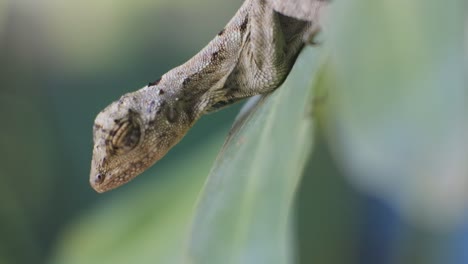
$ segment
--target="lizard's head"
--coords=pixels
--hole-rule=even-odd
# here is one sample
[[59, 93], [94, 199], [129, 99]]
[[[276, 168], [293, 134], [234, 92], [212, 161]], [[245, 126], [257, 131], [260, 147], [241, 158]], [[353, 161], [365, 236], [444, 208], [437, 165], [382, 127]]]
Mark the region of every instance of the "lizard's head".
[[167, 100], [171, 97], [155, 96], [153, 92], [149, 92], [147, 87], [142, 90], [124, 95], [117, 101], [111, 104], [98, 114], [95, 120], [93, 131], [94, 146], [90, 177], [90, 184], [96, 191], [101, 193], [117, 187], [129, 181], [141, 173], [165, 155], [171, 147], [178, 142], [192, 125], [191, 119], [184, 111], [178, 100]]

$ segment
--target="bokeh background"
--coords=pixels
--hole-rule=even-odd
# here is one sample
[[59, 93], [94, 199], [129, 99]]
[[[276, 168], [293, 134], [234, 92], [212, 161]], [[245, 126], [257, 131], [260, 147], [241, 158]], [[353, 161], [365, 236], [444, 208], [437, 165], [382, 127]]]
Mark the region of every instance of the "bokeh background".
[[[208, 0], [133, 0], [58, 1], [54, 0], [2, 0], [0, 4], [0, 187], [0, 263], [175, 263], [182, 253], [194, 208], [207, 176], [239, 109], [240, 104], [203, 117], [183, 140], [162, 160], [130, 184], [103, 195], [96, 194], [88, 184], [92, 145], [92, 126], [95, 115], [104, 107], [124, 93], [138, 89], [189, 58], [219, 32], [241, 4], [241, 0], [220, 1]], [[366, 39], [369, 35], [349, 32], [353, 26], [368, 25], [386, 28], [385, 17], [376, 16], [339, 27], [330, 33], [331, 53], [344, 63], [334, 67], [338, 86], [341, 80], [352, 80], [350, 87], [362, 85], [361, 79], [339, 74], [354, 61], [361, 61], [354, 68], [363, 69], [369, 65], [382, 65], [377, 61], [395, 63], [389, 75], [408, 77], [399, 73], [411, 70], [413, 59], [432, 57], [432, 47], [440, 48], [436, 59], [422, 61], [430, 73], [435, 62], [442, 62], [433, 72], [446, 74], [452, 82], [432, 83], [436, 87], [465, 87], [461, 90], [447, 88], [448, 96], [435, 88], [428, 98], [439, 98], [435, 101], [419, 100], [421, 90], [412, 90], [407, 100], [401, 100], [405, 81], [397, 80], [402, 88], [393, 93], [388, 90], [362, 90], [334, 99], [336, 113], [330, 110], [317, 138], [313, 156], [308, 161], [296, 200], [296, 243], [299, 263], [468, 263], [468, 214], [465, 207], [468, 190], [466, 157], [466, 79], [455, 79], [466, 73], [467, 21], [462, 1], [454, 1], [439, 9], [433, 0], [434, 8], [418, 9], [419, 0], [409, 9], [401, 9], [403, 1], [384, 1], [389, 15], [401, 14], [401, 23], [392, 27], [393, 33], [403, 31], [403, 41], [387, 41], [388, 49], [378, 50], [378, 37]], [[405, 124], [415, 121], [408, 112], [427, 119], [412, 124], [431, 131], [432, 118], [448, 120], [442, 126], [455, 133], [443, 137], [452, 140], [427, 145], [433, 138], [423, 136], [420, 129], [399, 131], [397, 117], [408, 117]], [[401, 44], [422, 43], [432, 34], [441, 41], [415, 55], [398, 53]], [[354, 8], [339, 8], [337, 21], [354, 15], [350, 10], [382, 9], [381, 5], [369, 6], [369, 1], [354, 1]], [[416, 148], [429, 146], [423, 153], [434, 151], [440, 154], [427, 159], [403, 161], [389, 157], [404, 157]], [[377, 116], [368, 116], [370, 107], [389, 100], [397, 106]], [[439, 178], [427, 186], [425, 177], [441, 167]], [[425, 87], [419, 80], [432, 79], [414, 72], [414, 86]], [[441, 114], [421, 111], [432, 108], [456, 107]], [[407, 133], [414, 133], [411, 138], [420, 140], [416, 146], [404, 140]], [[340, 46], [347, 41], [353, 51], [344, 55]], [[383, 80], [378, 76], [366, 83], [371, 86]], [[417, 20], [414, 27], [413, 13], [429, 19]], [[396, 133], [383, 137], [374, 136], [390, 130]], [[371, 103], [353, 109], [361, 99]], [[389, 117], [383, 122], [371, 122], [382, 116]], [[440, 157], [445, 157], [440, 167], [435, 165]], [[415, 175], [411, 178], [399, 178], [394, 175]], [[366, 160], [377, 167], [365, 168]], [[456, 53], [464, 46], [465, 53]], [[366, 41], [375, 45], [362, 46]], [[368, 53], [368, 57], [355, 57]]]
[[[236, 107], [203, 118], [185, 139], [167, 157], [131, 186], [100, 196], [90, 188], [88, 181], [92, 147], [92, 127], [94, 118], [99, 111], [124, 93], [135, 90], [158, 78], [165, 72], [188, 59], [206, 44], [224, 25], [238, 8], [240, 1], [227, 1], [216, 5], [216, 13], [211, 10], [216, 1], [25, 1], [0, 1], [0, 115], [4, 121], [0, 135], [0, 175], [1, 179], [0, 190], [0, 263], [49, 263], [73, 244], [79, 234], [67, 235], [75, 226], [111, 207], [117, 208], [124, 202], [132, 206], [123, 215], [138, 215], [142, 223], [132, 223], [128, 236], [147, 235], [145, 239], [167, 241], [173, 235], [164, 235], [165, 229], [174, 221], [188, 221], [198, 193], [237, 112]], [[117, 229], [126, 224], [124, 216], [108, 213], [106, 220]], [[149, 236], [144, 224], [161, 220], [162, 231]], [[102, 248], [94, 244], [95, 238], [89, 237], [76, 242], [75, 247]], [[147, 189], [143, 201], [137, 200], [143, 189]], [[172, 218], [167, 216], [172, 207], [174, 211]], [[112, 236], [119, 234], [121, 230], [115, 230]], [[166, 191], [174, 184], [179, 187]], [[148, 249], [156, 246], [148, 242]], [[87, 223], [93, 228], [93, 220]], [[126, 241], [114, 237], [114, 241]], [[64, 263], [60, 258], [57, 263]]]

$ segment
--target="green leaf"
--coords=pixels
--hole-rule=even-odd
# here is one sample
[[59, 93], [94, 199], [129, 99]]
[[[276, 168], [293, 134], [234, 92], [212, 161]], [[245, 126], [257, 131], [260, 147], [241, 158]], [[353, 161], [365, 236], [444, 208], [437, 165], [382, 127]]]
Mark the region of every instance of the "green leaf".
[[334, 67], [336, 88], [330, 94], [330, 114], [328, 121], [329, 142], [334, 146], [334, 153], [355, 184], [367, 191], [391, 201], [411, 218], [418, 219], [422, 223], [440, 226], [453, 224], [463, 217], [468, 199], [468, 144], [467, 93], [464, 30], [465, 19], [464, 0], [449, 1], [423, 0], [406, 1], [402, 0], [390, 1], [355, 0], [339, 2], [330, 13], [334, 24], [328, 32], [327, 45], [333, 55], [332, 63]]
[[193, 263], [290, 263], [293, 259], [292, 251], [294, 245], [291, 235], [291, 216], [294, 196], [304, 168], [306, 160], [312, 149], [314, 136], [314, 119], [312, 106], [313, 98], [313, 85], [321, 64], [320, 49], [308, 47], [304, 50], [285, 83], [273, 93], [254, 100], [248, 111], [240, 114], [210, 174], [200, 199], [193, 224], [187, 258]]

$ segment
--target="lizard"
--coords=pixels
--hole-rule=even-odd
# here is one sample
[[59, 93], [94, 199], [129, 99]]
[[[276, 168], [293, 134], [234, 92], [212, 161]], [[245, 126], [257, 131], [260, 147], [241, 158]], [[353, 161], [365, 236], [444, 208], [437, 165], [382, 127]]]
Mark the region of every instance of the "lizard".
[[95, 119], [93, 130], [94, 147], [89, 181], [93, 189], [100, 193], [113, 189], [127, 183], [162, 158], [188, 131], [202, 115], [212, 112], [248, 97], [272, 92], [285, 80], [302, 48], [308, 43], [313, 43], [313, 38], [320, 30], [319, 18], [322, 8], [328, 4], [328, 0], [246, 0], [228, 23], [200, 52], [183, 64], [171, 70], [155, 81], [136, 91], [128, 93], [102, 110]]

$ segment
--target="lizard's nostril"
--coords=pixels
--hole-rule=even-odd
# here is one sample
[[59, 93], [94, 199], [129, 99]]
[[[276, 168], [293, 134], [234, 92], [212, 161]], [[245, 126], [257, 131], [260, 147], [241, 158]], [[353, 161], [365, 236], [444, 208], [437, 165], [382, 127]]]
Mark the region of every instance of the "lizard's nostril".
[[99, 173], [95, 176], [95, 183], [100, 184], [98, 183], [102, 183], [104, 179], [105, 178], [103, 174]]

